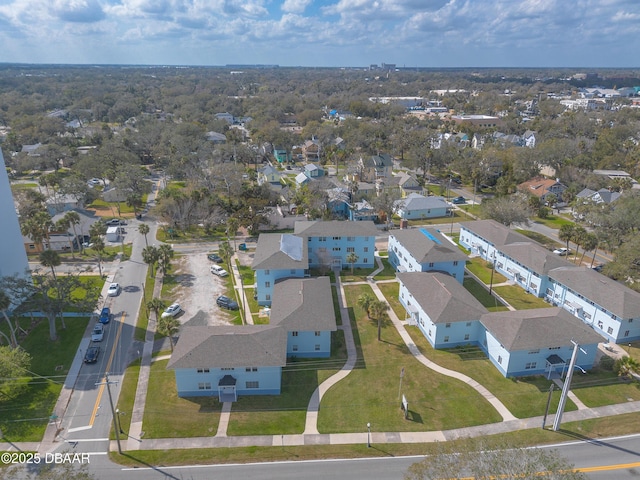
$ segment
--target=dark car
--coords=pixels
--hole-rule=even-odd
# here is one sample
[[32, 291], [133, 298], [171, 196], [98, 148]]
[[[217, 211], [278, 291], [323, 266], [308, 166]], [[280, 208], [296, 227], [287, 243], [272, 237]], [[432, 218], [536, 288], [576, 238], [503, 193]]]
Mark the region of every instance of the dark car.
[[466, 203], [466, 199], [462, 196], [461, 196], [454, 198], [452, 201], [453, 204], [464, 204]]
[[99, 322], [103, 324], [105, 324], [109, 323], [110, 319], [110, 308], [108, 307], [103, 307], [101, 311], [99, 318]]
[[87, 349], [84, 359], [84, 363], [94, 363], [96, 362], [100, 352], [100, 347], [96, 346], [92, 346]]
[[230, 310], [238, 310], [239, 306], [237, 302], [226, 296], [223, 295], [218, 297], [216, 301], [217, 305], [223, 308]]
[[207, 258], [211, 261], [218, 263], [223, 263], [223, 258], [219, 256], [220, 255], [213, 253], [211, 253], [207, 255]]

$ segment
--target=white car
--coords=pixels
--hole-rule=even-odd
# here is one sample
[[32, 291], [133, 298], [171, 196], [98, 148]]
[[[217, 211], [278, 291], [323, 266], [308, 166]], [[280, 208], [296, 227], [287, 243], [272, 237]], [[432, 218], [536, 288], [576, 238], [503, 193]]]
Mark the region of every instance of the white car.
[[183, 311], [181, 307], [178, 303], [174, 303], [167, 308], [163, 314], [162, 312], [161, 318], [174, 317], [178, 315]]
[[569, 254], [570, 252], [567, 248], [563, 247], [561, 248], [559, 248], [553, 251], [554, 254], [561, 256], [565, 256]]
[[103, 339], [104, 332], [104, 328], [103, 324], [97, 322], [93, 329], [91, 336], [91, 341], [96, 342], [101, 342]]
[[210, 269], [211, 273], [216, 275], [220, 277], [224, 277], [228, 276], [228, 272], [223, 268], [217, 265], [211, 265]]
[[114, 296], [118, 296], [120, 292], [120, 287], [118, 283], [111, 283], [108, 289], [108, 293], [107, 291], [108, 296], [112, 297]]

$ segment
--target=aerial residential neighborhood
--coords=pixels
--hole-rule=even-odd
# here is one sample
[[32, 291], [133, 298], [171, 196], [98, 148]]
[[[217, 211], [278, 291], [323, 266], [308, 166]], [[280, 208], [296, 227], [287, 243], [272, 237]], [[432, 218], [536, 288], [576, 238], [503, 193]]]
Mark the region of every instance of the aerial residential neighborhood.
[[[525, 70], [503, 78], [490, 72], [455, 72], [446, 77], [384, 65], [358, 69], [306, 71], [319, 91], [344, 91], [345, 97], [304, 91], [313, 82], [278, 68], [221, 69], [183, 72], [132, 69], [143, 80], [164, 86], [153, 103], [109, 104], [108, 98], [50, 109], [40, 106], [28, 117], [40, 130], [31, 131], [12, 106], [0, 133], [4, 167], [0, 182], [5, 240], [0, 255], [0, 290], [3, 299], [0, 350], [16, 367], [0, 377], [32, 379], [22, 385], [0, 379], [0, 428], [10, 450], [36, 451], [83, 444], [94, 454], [110, 452], [110, 461], [147, 469], [136, 456], [164, 454], [163, 465], [177, 464], [187, 448], [198, 462], [246, 462], [242, 448], [259, 449], [255, 462], [372, 455], [372, 445], [385, 444], [391, 455], [422, 455], [438, 441], [512, 434], [528, 447], [533, 429], [544, 431], [544, 443], [559, 442], [565, 431], [594, 436], [635, 432], [639, 402], [640, 314], [637, 161], [640, 130], [638, 90], [587, 87], [587, 78], [610, 86], [621, 81], [616, 72], [601, 72], [595, 77], [570, 70], [544, 80]], [[108, 72], [122, 82], [104, 87], [115, 97], [134, 94], [130, 72], [111, 66]], [[13, 73], [0, 69], [0, 77], [12, 86]], [[184, 82], [203, 95], [181, 94]], [[93, 73], [69, 67], [73, 73], [93, 80]], [[34, 88], [40, 76], [22, 78]], [[11, 89], [14, 101], [27, 102]], [[56, 379], [46, 386], [36, 378]], [[60, 85], [78, 85], [66, 77]], [[416, 88], [421, 95], [400, 94]]]

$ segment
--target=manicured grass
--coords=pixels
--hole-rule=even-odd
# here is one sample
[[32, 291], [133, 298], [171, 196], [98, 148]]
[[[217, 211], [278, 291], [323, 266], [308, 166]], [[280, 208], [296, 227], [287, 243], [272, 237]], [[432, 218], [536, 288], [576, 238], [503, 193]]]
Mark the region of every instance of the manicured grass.
[[536, 223], [542, 224], [548, 227], [559, 230], [562, 225], [572, 225], [576, 223], [561, 216], [551, 215], [544, 219], [536, 217], [532, 220]]
[[[521, 419], [544, 414], [551, 382], [541, 377], [529, 377], [525, 379], [508, 379], [502, 376], [478, 347], [462, 347], [446, 350], [436, 350], [432, 348], [420, 330], [416, 327], [407, 327], [407, 330], [420, 350], [425, 356], [439, 365], [452, 370], [458, 371], [474, 379], [480, 383], [505, 404], [512, 414]], [[556, 390], [552, 399], [551, 412], [555, 412], [559, 399], [560, 391]], [[568, 399], [565, 411], [576, 410], [575, 405]]]
[[346, 269], [341, 270], [340, 275], [341, 282], [345, 283], [350, 282], [357, 282], [366, 281], [367, 277], [372, 274], [375, 268], [353, 268], [353, 274], [349, 265]]
[[155, 278], [149, 275], [151, 270], [148, 268], [146, 280], [144, 286], [144, 293], [141, 307], [135, 329], [134, 336], [134, 340], [144, 342], [146, 337], [146, 332], [148, 325], [150, 312], [147, 310], [146, 303], [152, 300], [153, 296], [153, 292], [155, 285]]
[[[488, 402], [467, 385], [449, 379], [432, 371], [415, 360], [393, 326], [388, 321], [383, 326], [381, 343], [377, 341], [377, 322], [370, 320], [362, 309], [356, 305], [358, 296], [364, 293], [373, 294], [370, 287], [366, 285], [345, 286], [354, 334], [359, 353], [357, 367], [347, 378], [330, 389], [321, 402], [318, 427], [322, 433], [341, 432], [362, 432], [369, 421], [374, 431], [418, 431], [448, 429], [500, 421], [500, 417]], [[401, 392], [406, 395], [410, 406], [409, 421], [405, 420], [398, 400], [399, 375], [402, 368], [406, 371]]]
[[398, 299], [399, 295], [399, 282], [389, 282], [387, 283], [379, 283], [377, 284], [379, 288], [385, 296], [387, 302], [392, 309], [396, 315], [401, 321], [405, 319], [407, 315], [407, 312]]
[[213, 436], [217, 431], [221, 406], [217, 399], [209, 397], [178, 398], [176, 389], [174, 372], [166, 369], [168, 360], [161, 360], [151, 364], [151, 369], [142, 429], [145, 433], [144, 438], [155, 438], [203, 436]]
[[338, 293], [336, 288], [333, 284], [331, 288], [333, 304], [335, 319], [336, 317], [336, 324], [338, 325], [342, 325], [342, 320], [340, 310], [340, 306], [338, 297]]
[[[0, 402], [0, 429], [9, 441], [37, 441], [41, 440], [65, 379], [77, 350], [80, 341], [87, 327], [90, 318], [84, 317], [65, 318], [66, 329], [62, 329], [61, 322], [57, 321], [58, 338], [54, 343], [49, 340], [48, 321], [43, 319], [31, 329], [28, 336], [20, 341], [21, 347], [31, 354], [32, 362], [29, 370], [38, 375], [25, 380], [29, 384], [17, 396], [10, 399], [2, 398]], [[20, 322], [22, 326], [26, 322]]]
[[[116, 408], [123, 412], [120, 416], [120, 426], [125, 433], [130, 431], [131, 415], [134, 405], [140, 369], [140, 358], [131, 363], [127, 368], [125, 372]], [[110, 437], [115, 440], [115, 433], [112, 427]]]
[[381, 271], [374, 277], [376, 281], [383, 280], [388, 280], [396, 278], [396, 273], [395, 269], [391, 263], [389, 262], [388, 258], [381, 258], [381, 261], [384, 267], [382, 271]]
[[[147, 467], [151, 465], [186, 465], [220, 463], [245, 463], [259, 461], [267, 462], [278, 461], [297, 461], [332, 458], [380, 458], [392, 456], [425, 455], [440, 453], [439, 443], [387, 443], [366, 448], [366, 426], [362, 430], [364, 441], [358, 444], [344, 445], [321, 445], [256, 447], [205, 449], [137, 451], [130, 451], [122, 456], [113, 451], [109, 453], [110, 459], [120, 464], [132, 467]], [[583, 438], [602, 438], [616, 435], [635, 434], [640, 427], [640, 412], [612, 417], [599, 418], [577, 422], [563, 423], [560, 431], [556, 432], [539, 428], [506, 433], [499, 435], [485, 436], [482, 440], [500, 445], [507, 444], [514, 448], [543, 444], [551, 444]], [[464, 438], [447, 442], [454, 451], [467, 452], [470, 440]]]
[[508, 279], [501, 274], [494, 270], [492, 279], [492, 271], [491, 264], [484, 260], [478, 257], [467, 260], [465, 268], [476, 276], [481, 281], [487, 285], [489, 285], [493, 279], [493, 284], [505, 282]]
[[611, 372], [595, 369], [583, 375], [576, 370], [574, 374], [571, 385], [572, 390], [581, 401], [589, 407], [594, 407], [628, 402], [640, 400], [640, 386], [637, 381], [626, 381]]
[[241, 265], [239, 261], [236, 261], [236, 264], [243, 283], [245, 286], [249, 285], [253, 285], [255, 282], [254, 274], [254, 270], [249, 266]]
[[470, 276], [464, 279], [463, 286], [486, 308], [490, 311], [504, 311], [509, 309], [499, 300], [494, 296], [489, 294], [487, 289]]
[[12, 183], [11, 185], [11, 189], [12, 191], [21, 190], [36, 189], [40, 186], [39, 185], [38, 183]]
[[492, 289], [508, 303], [517, 310], [540, 308], [549, 308], [553, 306], [532, 294], [530, 294], [518, 286], [512, 285], [514, 286], [505, 286], [495, 287]]

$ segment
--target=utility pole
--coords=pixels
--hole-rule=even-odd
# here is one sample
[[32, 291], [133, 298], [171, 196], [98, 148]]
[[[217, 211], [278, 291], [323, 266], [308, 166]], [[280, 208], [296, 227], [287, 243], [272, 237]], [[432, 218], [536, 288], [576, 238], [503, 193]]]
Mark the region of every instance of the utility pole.
[[558, 407], [553, 426], [553, 431], [558, 431], [560, 427], [562, 417], [572, 378], [578, 352], [580, 349], [583, 353], [587, 353], [574, 341], [570, 340], [574, 346], [568, 369], [567, 375], [564, 382]]
[[105, 382], [97, 383], [95, 384], [96, 386], [101, 385], [106, 385], [111, 409], [112, 413], [113, 424], [116, 436], [117, 443], [119, 455], [123, 453], [121, 448], [119, 427], [117, 421], [117, 414], [114, 408], [114, 406], [111, 392], [110, 387], [111, 384], [116, 384], [119, 382], [109, 382], [109, 374], [105, 372]]

